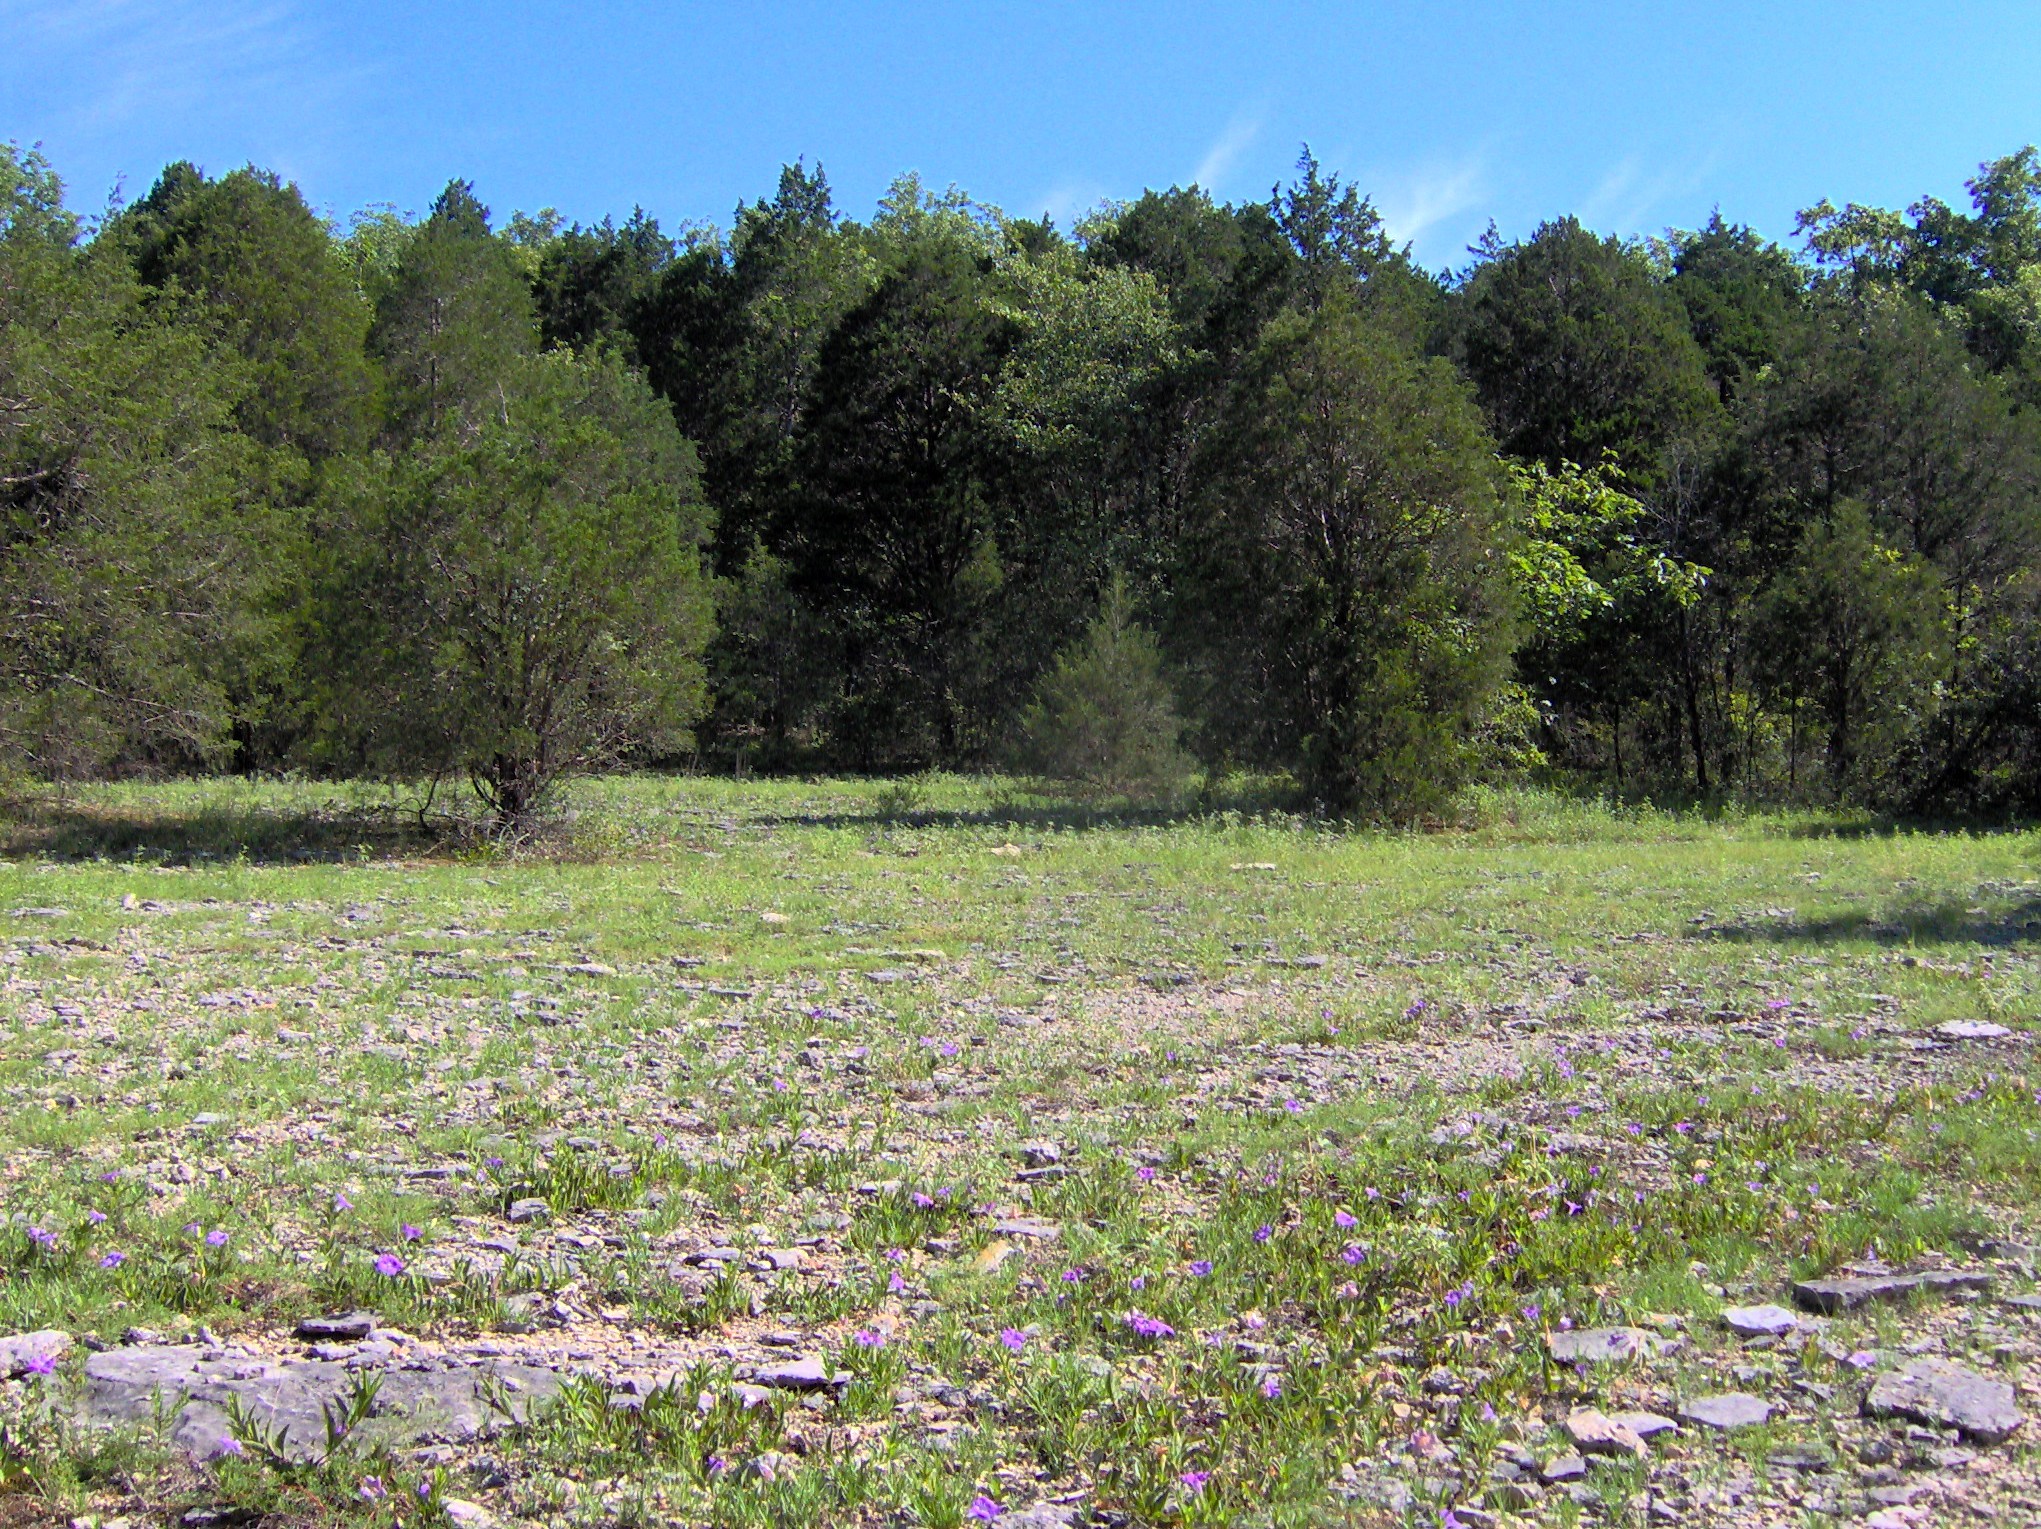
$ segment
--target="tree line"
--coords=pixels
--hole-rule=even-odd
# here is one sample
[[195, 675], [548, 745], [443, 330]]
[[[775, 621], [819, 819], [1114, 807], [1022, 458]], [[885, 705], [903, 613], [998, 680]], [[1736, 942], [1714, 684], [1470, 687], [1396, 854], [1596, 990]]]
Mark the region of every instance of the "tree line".
[[1459, 271], [1427, 272], [1389, 238], [1371, 202], [1308, 155], [1267, 200], [1229, 204], [1181, 187], [1102, 207], [1067, 232], [901, 178], [866, 222], [841, 214], [820, 169], [794, 164], [726, 230], [519, 214], [500, 221], [458, 180], [417, 220], [377, 207], [335, 227], [275, 174], [170, 166], [142, 199], [86, 222], [41, 154], [5, 147], [0, 174], [0, 760], [44, 778], [145, 771], [296, 770], [470, 782], [503, 824], [522, 823], [561, 777], [626, 762], [871, 771], [1019, 766], [1113, 794], [1165, 788], [1195, 765], [1279, 772], [1331, 813], [1403, 819], [1438, 809], [1472, 776], [1527, 771], [1628, 791], [1865, 803], [1894, 811], [2033, 811], [2041, 788], [2041, 160], [2032, 147], [1982, 166], [1961, 209], [1927, 197], [1902, 212], [1825, 202], [1802, 213], [1790, 248], [1730, 222], [1624, 242], [1560, 217], [1511, 242], [1490, 231]]

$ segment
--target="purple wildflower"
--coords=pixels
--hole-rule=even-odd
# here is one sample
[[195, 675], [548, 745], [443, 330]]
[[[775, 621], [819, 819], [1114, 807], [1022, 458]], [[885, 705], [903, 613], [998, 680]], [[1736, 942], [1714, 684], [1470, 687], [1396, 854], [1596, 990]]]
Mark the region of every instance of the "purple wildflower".
[[917, 1191], [912, 1194], [911, 1199], [914, 1206], [920, 1209], [932, 1209], [935, 1204], [934, 1198], [926, 1193]]
[[371, 1475], [363, 1478], [358, 1487], [359, 1495], [370, 1502], [380, 1500], [386, 1496], [386, 1489], [379, 1477]]
[[1522, 1316], [1528, 1321], [1537, 1322], [1541, 1317], [1541, 1307], [1536, 1304], [1525, 1305], [1521, 1310]]
[[1357, 1225], [1357, 1218], [1344, 1208], [1335, 1210], [1332, 1220], [1337, 1228], [1347, 1229]]
[[95, 1225], [103, 1223], [107, 1218], [104, 1212], [94, 1209], [86, 1211], [86, 1220]]
[[905, 1282], [898, 1270], [894, 1270], [890, 1273], [887, 1287], [890, 1293], [903, 1293], [907, 1287]]
[[1130, 1289], [1137, 1291], [1144, 1290], [1146, 1282], [1145, 1275], [1136, 1275], [1130, 1281]]
[[1004, 1510], [998, 1502], [982, 1493], [972, 1499], [966, 1510], [966, 1517], [975, 1522], [991, 1522], [999, 1518]]
[[245, 1449], [239, 1440], [229, 1435], [223, 1435], [216, 1442], [214, 1456], [241, 1456], [245, 1454]]
[[39, 1376], [47, 1376], [54, 1373], [57, 1365], [57, 1359], [54, 1353], [46, 1351], [38, 1351], [28, 1356], [23, 1362], [23, 1367], [26, 1373]]
[[1080, 1268], [1065, 1269], [1061, 1277], [1063, 1282], [1073, 1284], [1081, 1283], [1085, 1277], [1084, 1271]]
[[[343, 1192], [335, 1192], [333, 1199], [333, 1209], [337, 1212], [346, 1212], [354, 1209], [353, 1203]], [[372, 1481], [376, 1478], [368, 1478]]]
[[125, 1262], [125, 1254], [115, 1249], [103, 1255], [99, 1261], [101, 1267], [109, 1269], [117, 1268]]
[[1271, 1374], [1263, 1380], [1260, 1390], [1263, 1397], [1271, 1400], [1279, 1398], [1282, 1393], [1282, 1386], [1279, 1378]]
[[1261, 1224], [1253, 1234], [1253, 1241], [1258, 1244], [1266, 1244], [1273, 1236], [1273, 1227], [1268, 1224]]
[[1293, 1098], [1287, 1098], [1283, 1106], [1286, 1112], [1293, 1113], [1300, 1113], [1304, 1106], [1297, 1100]]
[[405, 1268], [405, 1262], [393, 1253], [383, 1253], [374, 1260], [374, 1268], [378, 1274], [387, 1278], [393, 1278], [402, 1274]]
[[1182, 1473], [1179, 1478], [1181, 1485], [1190, 1493], [1194, 1495], [1201, 1493], [1210, 1479], [1210, 1472], [1193, 1470]]
[[51, 1248], [55, 1246], [57, 1239], [54, 1233], [40, 1227], [32, 1226], [28, 1230], [28, 1237], [35, 1243], [45, 1248]]
[[1367, 1256], [1365, 1251], [1357, 1245], [1350, 1244], [1342, 1250], [1341, 1257], [1344, 1262], [1351, 1266], [1358, 1266], [1364, 1262]]
[[215, 1228], [207, 1234], [204, 1240], [207, 1246], [214, 1248], [223, 1247], [229, 1240], [229, 1232], [224, 1228]]
[[729, 1469], [729, 1462], [723, 1457], [712, 1453], [704, 1462], [705, 1473], [712, 1477], [720, 1476]]
[[407, 1242], [419, 1240], [422, 1236], [421, 1228], [405, 1223], [400, 1225], [400, 1238]]
[[1156, 1177], [1156, 1170], [1153, 1166], [1143, 1165], [1136, 1170], [1136, 1178], [1143, 1182], [1152, 1182]]
[[1025, 1348], [1027, 1341], [1027, 1334], [1019, 1329], [1008, 1327], [1001, 1330], [998, 1336], [1001, 1344], [1010, 1351], [1018, 1352]]
[[1165, 1321], [1135, 1310], [1129, 1312], [1124, 1319], [1127, 1326], [1140, 1337], [1152, 1339], [1165, 1338], [1175, 1336], [1175, 1329]]
[[886, 1339], [884, 1334], [873, 1330], [858, 1330], [853, 1336], [853, 1342], [862, 1348], [875, 1349], [885, 1346]]
[[1191, 1276], [1200, 1278], [1208, 1276], [1212, 1273], [1213, 1266], [1210, 1260], [1195, 1260], [1188, 1265], [1188, 1272]]

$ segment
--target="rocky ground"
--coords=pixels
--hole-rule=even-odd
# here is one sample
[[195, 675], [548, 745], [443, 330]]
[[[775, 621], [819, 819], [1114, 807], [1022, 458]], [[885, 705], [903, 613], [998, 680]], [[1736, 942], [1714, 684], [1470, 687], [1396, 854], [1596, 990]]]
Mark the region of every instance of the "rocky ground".
[[[2041, 1518], [2033, 1194], [2041, 1161], [2025, 882], [1941, 847], [1782, 846], [1724, 872], [1715, 842], [1570, 862], [1550, 847], [1478, 856], [1291, 836], [1071, 843], [999, 831], [833, 832], [743, 821], [628, 867], [373, 862], [356, 868], [16, 866], [5, 962], [6, 1215], [3, 1480], [33, 1512], [94, 1520], [1041, 1523], [1930, 1523]], [[1811, 874], [1868, 915], [1839, 927], [1804, 901]], [[1908, 911], [1938, 893], [1967, 912], [1921, 936]]]

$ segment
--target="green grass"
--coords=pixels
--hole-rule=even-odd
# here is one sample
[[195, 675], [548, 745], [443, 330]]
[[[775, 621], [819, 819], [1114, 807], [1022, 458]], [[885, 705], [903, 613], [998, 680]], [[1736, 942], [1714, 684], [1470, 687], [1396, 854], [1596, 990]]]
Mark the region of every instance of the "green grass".
[[[1480, 1502], [1500, 1450], [1546, 1447], [1549, 1416], [1638, 1382], [1551, 1366], [1541, 1336], [1557, 1322], [1682, 1320], [1695, 1385], [1737, 1360], [1712, 1321], [1723, 1305], [1873, 1251], [1894, 1263], [2017, 1232], [2041, 1188], [2041, 1113], [2025, 1047], [1910, 1049], [1944, 1019], [2032, 1024], [2041, 879], [2033, 833], [1906, 832], [1805, 814], [1702, 817], [1496, 791], [1471, 800], [1456, 829], [1421, 835], [1356, 832], [1266, 810], [1129, 818], [1069, 812], [998, 782], [741, 782], [635, 778], [581, 787], [543, 856], [432, 843], [397, 797], [310, 784], [129, 784], [16, 801], [0, 878], [0, 1089], [10, 1223], [0, 1230], [0, 1324], [117, 1335], [130, 1325], [272, 1334], [305, 1313], [363, 1303], [420, 1335], [510, 1342], [532, 1291], [699, 1349], [691, 1372], [630, 1413], [584, 1386], [473, 1480], [456, 1464], [438, 1489], [520, 1516], [625, 1522], [957, 1524], [980, 1493], [1011, 1506], [1067, 1492], [1140, 1523], [1374, 1522], [1382, 1481], [1403, 1482], [1412, 1516]], [[719, 1341], [783, 1323], [855, 1380], [829, 1408], [734, 1406]], [[388, 1515], [339, 1476], [279, 1484], [258, 1460], [133, 1490], [337, 1516]], [[73, 1506], [116, 1494], [86, 1446], [17, 1430], [1, 1453], [21, 1488]], [[676, 1279], [672, 1237], [787, 1244], [821, 1227], [828, 1242], [791, 1275]], [[1062, 1236], [978, 1273], [994, 1207], [1057, 1223]], [[1058, 1141], [1064, 1176], [1017, 1181], [1020, 1143]], [[527, 1195], [551, 1203], [549, 1229], [515, 1231], [501, 1214]], [[499, 1267], [473, 1253], [489, 1227], [526, 1243]], [[1695, 1440], [1694, 1478], [1734, 1465], [1729, 1445]], [[1769, 1430], [1788, 1443], [1843, 1427], [1818, 1415]], [[1648, 1489], [1642, 1475], [1597, 1477], [1607, 1504]], [[1532, 1516], [1567, 1522], [1578, 1506], [1548, 1491]]]

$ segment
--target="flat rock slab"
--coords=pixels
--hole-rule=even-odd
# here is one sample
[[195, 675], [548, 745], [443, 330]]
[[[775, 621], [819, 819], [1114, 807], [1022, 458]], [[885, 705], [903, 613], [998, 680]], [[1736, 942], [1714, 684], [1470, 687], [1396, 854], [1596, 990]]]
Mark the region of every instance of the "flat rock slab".
[[1796, 1313], [1776, 1305], [1728, 1308], [1722, 1314], [1724, 1323], [1734, 1332], [1744, 1336], [1779, 1336], [1791, 1331], [1800, 1325], [1800, 1318]]
[[46, 1373], [72, 1347], [73, 1339], [67, 1331], [47, 1329], [0, 1338], [0, 1376], [12, 1379], [36, 1372]]
[[[226, 1407], [234, 1397], [268, 1428], [281, 1432], [286, 1453], [299, 1460], [315, 1460], [325, 1449], [325, 1406], [341, 1407], [361, 1372], [342, 1363], [318, 1361], [276, 1363], [194, 1346], [117, 1348], [88, 1357], [81, 1408], [83, 1421], [100, 1426], [151, 1425], [159, 1408], [170, 1421], [170, 1440], [197, 1459], [213, 1458], [230, 1432]], [[380, 1370], [375, 1410], [363, 1431], [394, 1446], [426, 1442], [464, 1442], [529, 1418], [532, 1404], [556, 1395], [560, 1380], [550, 1371], [515, 1364], [493, 1363], [478, 1366]]]
[[1588, 1408], [1575, 1411], [1566, 1418], [1565, 1428], [1576, 1448], [1582, 1455], [1607, 1455], [1640, 1458], [1649, 1453], [1646, 1443], [1635, 1430], [1595, 1409]]
[[1769, 1421], [1773, 1410], [1771, 1404], [1761, 1398], [1743, 1393], [1728, 1393], [1694, 1398], [1680, 1407], [1679, 1414], [1681, 1420], [1722, 1431], [1759, 1426]]
[[1974, 1040], [2003, 1038], [2013, 1033], [2008, 1027], [1991, 1022], [1981, 1021], [1955, 1020], [1942, 1023], [1936, 1027], [1936, 1033], [1946, 1039], [1959, 1040]]
[[1914, 1360], [1900, 1370], [1882, 1375], [1873, 1383], [1863, 1405], [1868, 1416], [1901, 1416], [1930, 1426], [1957, 1427], [1967, 1439], [1989, 1444], [2000, 1443], [2019, 1427], [2024, 1419], [2015, 1404], [2014, 1387], [1943, 1360], [1926, 1358]]
[[1796, 1282], [1792, 1288], [1793, 1297], [1802, 1307], [1824, 1314], [1853, 1309], [1881, 1300], [1894, 1300], [1917, 1293], [1949, 1294], [1961, 1291], [1985, 1291], [1992, 1285], [1992, 1275], [1979, 1271], [1932, 1271], [1920, 1273], [1864, 1276]]
[[380, 1321], [376, 1314], [358, 1310], [333, 1316], [305, 1318], [296, 1325], [295, 1334], [301, 1339], [318, 1342], [357, 1341], [367, 1338]]
[[1628, 1428], [1639, 1437], [1647, 1441], [1660, 1434], [1677, 1431], [1678, 1425], [1674, 1419], [1646, 1411], [1630, 1411], [1607, 1414], [1611, 1422]]
[[848, 1372], [831, 1372], [821, 1360], [810, 1358], [762, 1368], [753, 1377], [756, 1384], [767, 1388], [802, 1391], [826, 1390], [848, 1385], [852, 1377]]
[[1017, 1217], [997, 1220], [991, 1229], [998, 1235], [1025, 1238], [1042, 1241], [1055, 1241], [1061, 1238], [1061, 1225], [1031, 1218]]
[[1630, 1327], [1612, 1327], [1556, 1332], [1547, 1336], [1548, 1349], [1554, 1359], [1566, 1363], [1588, 1362], [1595, 1363], [1625, 1362], [1654, 1353], [1653, 1336], [1645, 1329]]

